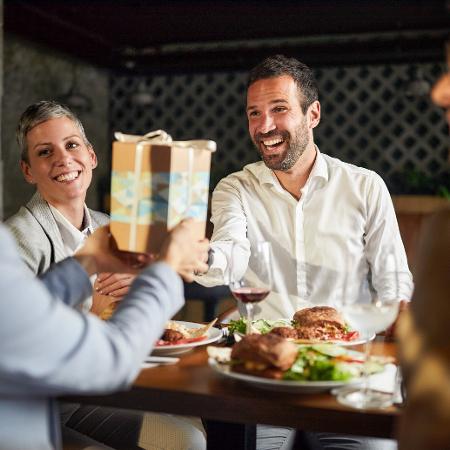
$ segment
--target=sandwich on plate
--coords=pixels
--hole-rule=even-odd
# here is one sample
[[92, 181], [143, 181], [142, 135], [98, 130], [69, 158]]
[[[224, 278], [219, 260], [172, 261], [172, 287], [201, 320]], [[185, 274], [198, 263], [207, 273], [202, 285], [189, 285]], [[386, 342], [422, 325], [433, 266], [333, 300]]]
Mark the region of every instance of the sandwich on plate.
[[[219, 363], [228, 365], [232, 371], [260, 377], [289, 381], [347, 381], [360, 378], [364, 369], [364, 355], [334, 344], [304, 345], [298, 345], [293, 342], [275, 334], [269, 333], [267, 334], [254, 334], [246, 335], [230, 349], [228, 348], [208, 347], [208, 355]], [[366, 364], [367, 372], [374, 373], [382, 371], [385, 364], [392, 361], [385, 358], [371, 357]]]
[[251, 334], [246, 336], [234, 345], [231, 352], [231, 359], [233, 362], [233, 370], [236, 371], [264, 377], [269, 378], [282, 379], [285, 371], [291, 367], [297, 357], [298, 347], [294, 343], [274, 334]]
[[[358, 331], [350, 329], [339, 312], [335, 308], [327, 306], [314, 306], [316, 307], [305, 308], [300, 310], [295, 313], [292, 320], [288, 319], [269, 320], [263, 319], [254, 320], [252, 328], [255, 332], [263, 334], [269, 333], [278, 335], [285, 338], [293, 340], [298, 343], [325, 342], [330, 341], [334, 342], [339, 341], [351, 342], [359, 338]], [[241, 317], [239, 320], [230, 322], [229, 329], [230, 333], [236, 332], [241, 334], [245, 333], [246, 319]]]

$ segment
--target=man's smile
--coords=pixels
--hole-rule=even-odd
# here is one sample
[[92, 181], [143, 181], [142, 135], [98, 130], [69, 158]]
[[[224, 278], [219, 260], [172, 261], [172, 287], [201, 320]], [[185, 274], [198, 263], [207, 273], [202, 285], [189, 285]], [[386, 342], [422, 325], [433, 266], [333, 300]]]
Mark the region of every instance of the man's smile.
[[269, 154], [278, 152], [281, 148], [288, 140], [289, 136], [288, 132], [277, 131], [273, 131], [265, 135], [258, 133], [255, 137], [255, 142], [258, 142], [260, 147], [260, 151], [264, 153]]
[[263, 139], [259, 141], [267, 148], [265, 149], [272, 150], [277, 149], [279, 146], [285, 142], [283, 138], [281, 137], [275, 137], [273, 138]]

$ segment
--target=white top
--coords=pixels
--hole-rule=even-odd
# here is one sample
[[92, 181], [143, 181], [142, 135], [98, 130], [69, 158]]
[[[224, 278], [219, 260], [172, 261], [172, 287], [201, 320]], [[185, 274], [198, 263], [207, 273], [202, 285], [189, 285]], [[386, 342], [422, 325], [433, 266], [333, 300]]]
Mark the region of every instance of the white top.
[[[67, 257], [71, 256], [80, 248], [81, 248], [88, 236], [94, 232], [92, 221], [88, 208], [84, 204], [84, 214], [82, 226], [82, 231], [78, 230], [58, 209], [49, 204], [50, 209], [53, 215], [61, 235], [61, 238], [64, 246], [64, 250]], [[81, 304], [81, 309], [86, 312], [89, 311], [92, 306], [92, 296], [88, 296]], [[90, 277], [91, 284], [94, 285], [96, 274]]]
[[[397, 298], [409, 300], [412, 294], [413, 284], [390, 195], [382, 179], [372, 171], [349, 164], [320, 153], [317, 148], [317, 156], [312, 170], [298, 201], [282, 187], [273, 172], [261, 162], [246, 165], [242, 171], [229, 175], [217, 185], [212, 198], [212, 219], [214, 231], [211, 241], [214, 252], [214, 260], [208, 273], [197, 278], [198, 283], [208, 286], [223, 284], [227, 266], [227, 258], [233, 241], [238, 242], [247, 249], [257, 241], [266, 240], [272, 243], [273, 290], [264, 301], [255, 305], [255, 317], [274, 318], [291, 318], [295, 311], [307, 306], [316, 305], [335, 304], [344, 296], [363, 296], [368, 299], [375, 294], [382, 298]], [[243, 258], [245, 265], [248, 259], [248, 252]]]

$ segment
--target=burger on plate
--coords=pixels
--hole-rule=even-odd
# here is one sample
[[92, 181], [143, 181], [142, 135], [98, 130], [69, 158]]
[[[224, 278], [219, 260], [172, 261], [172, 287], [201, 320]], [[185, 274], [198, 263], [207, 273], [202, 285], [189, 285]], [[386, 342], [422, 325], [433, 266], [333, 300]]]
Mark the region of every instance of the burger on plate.
[[297, 332], [297, 339], [301, 339], [336, 340], [347, 339], [348, 332], [346, 323], [341, 315], [335, 308], [327, 306], [315, 306], [317, 307], [305, 308], [296, 312], [293, 319], [293, 325]]
[[281, 379], [283, 376], [283, 372], [289, 369], [296, 359], [298, 352], [298, 348], [294, 343], [274, 334], [251, 334], [245, 336], [232, 347], [231, 358], [234, 362], [232, 370], [240, 372], [267, 378]]

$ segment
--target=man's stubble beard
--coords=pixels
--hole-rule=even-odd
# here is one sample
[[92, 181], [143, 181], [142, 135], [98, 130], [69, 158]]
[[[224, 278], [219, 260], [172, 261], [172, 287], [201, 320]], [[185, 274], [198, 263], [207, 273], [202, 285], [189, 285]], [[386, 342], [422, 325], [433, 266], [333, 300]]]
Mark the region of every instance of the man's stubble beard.
[[272, 170], [286, 171], [290, 170], [304, 153], [309, 143], [310, 139], [306, 122], [306, 117], [296, 130], [294, 136], [289, 135], [290, 139], [289, 144], [280, 161], [278, 155], [275, 159], [269, 156], [265, 156], [256, 143], [255, 145], [263, 161], [268, 168]]

